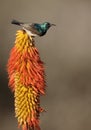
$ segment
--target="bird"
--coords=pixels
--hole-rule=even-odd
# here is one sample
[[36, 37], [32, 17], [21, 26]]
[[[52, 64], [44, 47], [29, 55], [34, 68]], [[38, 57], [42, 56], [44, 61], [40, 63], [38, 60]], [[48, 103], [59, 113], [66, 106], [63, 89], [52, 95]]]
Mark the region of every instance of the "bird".
[[32, 37], [39, 36], [44, 36], [47, 32], [50, 27], [55, 26], [57, 25], [53, 24], [52, 24], [48, 22], [40, 23], [42, 24], [36, 23], [26, 23], [20, 22], [16, 20], [12, 20], [11, 23], [17, 25], [21, 26], [23, 29], [24, 30], [26, 31], [29, 36], [34, 36]]

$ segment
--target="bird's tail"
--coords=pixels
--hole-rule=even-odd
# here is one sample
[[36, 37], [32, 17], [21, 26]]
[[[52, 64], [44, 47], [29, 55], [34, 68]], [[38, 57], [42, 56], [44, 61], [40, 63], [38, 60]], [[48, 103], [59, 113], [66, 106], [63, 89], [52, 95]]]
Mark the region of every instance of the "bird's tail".
[[20, 27], [23, 23], [16, 20], [12, 20], [11, 23], [12, 24], [19, 25]]

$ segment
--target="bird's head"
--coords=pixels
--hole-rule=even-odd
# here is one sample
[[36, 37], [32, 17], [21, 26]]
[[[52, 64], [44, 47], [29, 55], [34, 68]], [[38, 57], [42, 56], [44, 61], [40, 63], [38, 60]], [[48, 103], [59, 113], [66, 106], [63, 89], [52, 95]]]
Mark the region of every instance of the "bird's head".
[[42, 27], [43, 27], [47, 30], [52, 26], [57, 26], [54, 24], [52, 24], [48, 22], [44, 22], [42, 25]]

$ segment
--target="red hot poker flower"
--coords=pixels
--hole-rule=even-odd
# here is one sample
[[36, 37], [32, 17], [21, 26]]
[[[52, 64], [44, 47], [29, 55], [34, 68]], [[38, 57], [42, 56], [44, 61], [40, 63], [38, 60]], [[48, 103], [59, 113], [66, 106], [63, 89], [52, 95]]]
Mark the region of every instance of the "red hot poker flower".
[[36, 47], [35, 46], [34, 41], [31, 36], [30, 38], [28, 35], [25, 31], [21, 30], [19, 30], [16, 35], [15, 46], [12, 48], [8, 62], [8, 69], [9, 81], [9, 85], [11, 89], [14, 93], [15, 101], [15, 113], [18, 120], [18, 124], [22, 127], [22, 130], [36, 130], [34, 129], [40, 130], [39, 123], [39, 118], [40, 112], [44, 111], [43, 110], [40, 106], [40, 94], [45, 94], [45, 80], [44, 65], [40, 58], [39, 52], [38, 51]]

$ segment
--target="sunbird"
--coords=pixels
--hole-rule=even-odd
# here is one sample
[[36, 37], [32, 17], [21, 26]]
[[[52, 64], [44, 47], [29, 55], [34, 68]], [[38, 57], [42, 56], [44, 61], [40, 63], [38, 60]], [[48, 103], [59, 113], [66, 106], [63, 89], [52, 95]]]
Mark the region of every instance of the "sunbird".
[[47, 32], [50, 27], [55, 26], [57, 25], [53, 24], [52, 24], [48, 22], [40, 23], [42, 24], [36, 23], [31, 23], [33, 24], [20, 22], [16, 20], [12, 20], [12, 22], [10, 23], [21, 26], [23, 29], [24, 30], [26, 31], [29, 36], [34, 36], [32, 37], [39, 36], [44, 36]]

